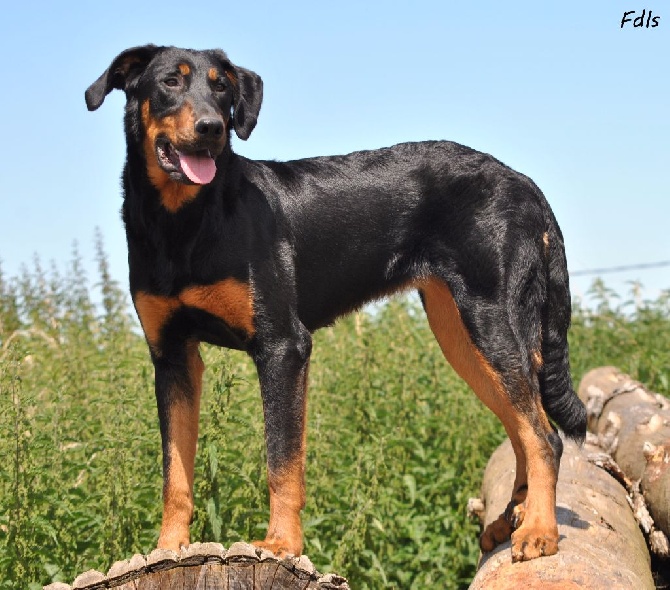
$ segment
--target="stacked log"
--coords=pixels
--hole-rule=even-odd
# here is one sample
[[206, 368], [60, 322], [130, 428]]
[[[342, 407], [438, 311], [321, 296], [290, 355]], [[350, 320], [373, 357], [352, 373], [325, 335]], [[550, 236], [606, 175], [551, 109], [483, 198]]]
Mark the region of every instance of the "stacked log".
[[668, 539], [670, 535], [670, 401], [661, 395], [648, 391], [642, 384], [613, 367], [602, 367], [591, 371], [582, 378], [578, 394], [587, 407], [589, 431], [597, 437], [597, 444], [610, 455], [625, 477], [624, 483], [629, 488], [640, 525], [648, 536], [652, 551], [665, 560], [670, 554]]

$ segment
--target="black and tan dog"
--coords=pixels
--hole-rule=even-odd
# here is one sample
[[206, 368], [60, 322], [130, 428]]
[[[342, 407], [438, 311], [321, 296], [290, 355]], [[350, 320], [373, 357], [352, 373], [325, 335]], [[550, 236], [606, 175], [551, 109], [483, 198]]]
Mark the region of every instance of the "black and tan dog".
[[257, 366], [263, 402], [270, 497], [270, 520], [266, 540], [256, 543], [279, 554], [302, 552], [300, 512], [305, 502], [306, 393], [312, 331], [371, 300], [402, 289], [418, 289], [431, 327], [447, 360], [503, 423], [516, 452], [516, 478], [508, 510], [482, 534], [481, 545], [485, 551], [512, 537], [512, 558], [523, 561], [558, 551], [555, 494], [562, 444], [554, 424], [574, 439], [584, 438], [586, 412], [572, 389], [566, 336], [571, 308], [562, 236], [546, 200], [533, 182], [490, 156], [451, 142], [406, 143], [380, 150], [286, 162], [250, 161], [231, 152], [230, 133], [247, 140], [256, 124], [263, 94], [260, 76], [234, 65], [221, 50], [198, 51], [148, 45], [123, 51], [85, 93], [89, 110], [98, 109], [111, 89], [125, 90], [127, 159], [123, 175], [123, 213], [129, 251], [130, 291], [151, 352], [162, 437], [164, 472], [164, 511], [158, 547], [175, 549], [188, 544], [193, 505], [192, 489], [203, 363], [199, 354], [200, 341], [247, 351]]

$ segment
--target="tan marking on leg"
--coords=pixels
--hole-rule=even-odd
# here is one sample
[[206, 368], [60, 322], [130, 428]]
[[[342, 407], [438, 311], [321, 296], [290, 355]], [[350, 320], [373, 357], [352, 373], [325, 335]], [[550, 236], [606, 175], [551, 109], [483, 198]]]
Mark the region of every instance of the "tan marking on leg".
[[428, 279], [418, 285], [423, 294], [426, 312], [430, 326], [446, 358], [459, 375], [463, 378], [478, 396], [498, 417], [504, 425], [516, 411], [513, 407], [498, 374], [474, 345], [467, 329], [464, 325], [450, 290], [446, 284], [437, 279]]
[[[473, 344], [469, 333], [462, 321], [459, 310], [447, 285], [436, 279], [430, 279], [418, 285], [423, 294], [425, 308], [429, 323], [446, 359], [477, 395], [496, 415], [501, 421], [511, 439], [517, 460], [517, 469], [515, 489], [524, 484], [526, 475], [522, 448], [516, 432], [516, 425], [511, 422], [517, 411], [513, 406], [503, 386], [499, 376]], [[501, 515], [497, 520], [490, 524], [481, 536], [480, 545], [483, 551], [491, 551], [494, 547], [510, 538], [513, 528], [505, 516]]]
[[174, 145], [188, 144], [194, 140], [195, 126], [193, 109], [188, 103], [174, 115], [170, 115], [159, 120], [151, 116], [149, 100], [147, 98], [141, 106], [141, 116], [145, 131], [144, 148], [148, 176], [152, 184], [160, 193], [162, 205], [169, 211], [174, 213], [184, 205], [195, 198], [201, 189], [201, 185], [190, 185], [173, 181], [170, 177], [158, 164], [156, 153], [156, 139], [160, 136], [165, 136]]
[[271, 551], [277, 556], [296, 555], [301, 555], [303, 545], [300, 511], [304, 508], [306, 495], [304, 482], [305, 462], [305, 454], [301, 452], [294, 462], [278, 472], [268, 472], [268, 477], [270, 504], [270, 516], [267, 535], [264, 541], [255, 541], [254, 545]]
[[190, 287], [181, 292], [179, 298], [185, 305], [200, 309], [224, 321], [230, 326], [244, 331], [250, 337], [255, 333], [254, 322], [253, 295], [250, 285], [232, 278], [227, 278], [212, 285], [196, 286]]
[[181, 305], [179, 301], [175, 298], [152, 295], [142, 292], [137, 292], [134, 297], [134, 303], [144, 332], [147, 340], [154, 354], [160, 355], [160, 337], [162, 328], [169, 320], [172, 315]]
[[305, 393], [303, 401], [302, 422], [301, 428], [302, 432], [300, 446], [291, 462], [274, 472], [268, 468], [268, 479], [270, 503], [270, 516], [267, 535], [264, 541], [253, 541], [254, 545], [271, 551], [277, 556], [296, 555], [302, 554], [303, 544], [301, 518], [300, 513], [306, 503], [305, 478], [307, 431], [306, 426], [307, 404], [307, 386], [309, 369], [307, 365], [301, 378]]
[[174, 392], [172, 396], [173, 400], [169, 408], [168, 429], [168, 467], [163, 486], [163, 515], [158, 547], [178, 551], [180, 547], [189, 545], [189, 527], [193, 514], [193, 489], [195, 454], [197, 446], [200, 400], [204, 367], [198, 348], [198, 342], [190, 340], [187, 344], [187, 368], [190, 385], [190, 392]]
[[[525, 506], [517, 514], [518, 519], [523, 521], [513, 538], [523, 539], [513, 553], [515, 559], [531, 559], [537, 553], [547, 555], [556, 552], [558, 536], [555, 515], [555, 496], [556, 476], [551, 448], [547, 440], [539, 434], [527, 416], [513, 405], [499, 375], [473, 343], [448, 286], [438, 279], [430, 278], [417, 285], [422, 291], [429, 324], [446, 358], [460, 376], [466, 381], [481, 400], [493, 411], [503, 424], [515, 451], [517, 469], [512, 500], [516, 502], [525, 497]], [[482, 535], [481, 544], [483, 549], [488, 551], [509, 537], [513, 527], [502, 514]], [[536, 406], [534, 414], [540, 419], [538, 426], [551, 433], [551, 427], [538, 396], [534, 396], [528, 384], [520, 383], [520, 387], [528, 387], [527, 400]], [[526, 484], [527, 492], [518, 492]], [[532, 544], [535, 549], [527, 549]]]
[[[527, 466], [528, 492], [525, 502], [518, 510], [516, 515], [519, 522], [517, 530], [512, 534], [512, 561], [523, 561], [557, 553], [559, 536], [555, 513], [557, 474], [554, 464], [553, 453], [546, 439], [542, 439], [528, 421], [523, 421], [520, 425], [520, 439], [525, 451]], [[546, 425], [550, 429], [548, 421], [542, 411]]]
[[539, 418], [540, 424], [544, 432], [548, 434], [554, 432], [550, 422], [542, 403], [540, 395], [530, 395], [533, 402], [536, 407], [536, 416]]

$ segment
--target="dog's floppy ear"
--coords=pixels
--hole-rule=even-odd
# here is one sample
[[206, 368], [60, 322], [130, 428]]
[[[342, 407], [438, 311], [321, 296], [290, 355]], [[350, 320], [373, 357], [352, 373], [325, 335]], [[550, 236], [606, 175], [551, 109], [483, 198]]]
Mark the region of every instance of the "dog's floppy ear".
[[249, 137], [256, 125], [262, 101], [263, 89], [262, 78], [250, 70], [232, 65], [234, 97], [233, 95], [233, 120], [235, 132], [240, 139], [245, 140]]
[[113, 61], [109, 68], [86, 90], [85, 95], [86, 104], [89, 111], [95, 110], [101, 106], [106, 96], [114, 89], [127, 90], [131, 82], [137, 78], [161, 47], [150, 44], [128, 49], [119, 54]]
[[229, 59], [225, 52], [220, 49], [216, 49], [206, 52], [220, 62], [233, 86], [233, 125], [238, 138], [247, 140], [256, 125], [262, 102], [263, 87], [262, 78], [252, 71], [234, 65]]

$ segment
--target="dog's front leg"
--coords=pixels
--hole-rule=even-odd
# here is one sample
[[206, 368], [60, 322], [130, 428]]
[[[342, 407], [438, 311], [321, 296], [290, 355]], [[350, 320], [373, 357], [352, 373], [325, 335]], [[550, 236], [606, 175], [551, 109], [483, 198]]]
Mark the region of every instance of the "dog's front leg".
[[301, 325], [290, 337], [274, 338], [260, 342], [253, 356], [258, 370], [263, 402], [270, 502], [270, 519], [265, 541], [254, 542], [257, 546], [267, 549], [280, 556], [289, 554], [300, 555], [303, 547], [300, 513], [305, 503], [306, 406], [306, 395], [309, 358], [311, 350], [311, 336]]
[[163, 515], [158, 547], [178, 551], [189, 544], [189, 528], [193, 513], [193, 484], [202, 380], [204, 365], [201, 359], [196, 341], [189, 341], [159, 358], [154, 356], [156, 395], [160, 422], [163, 456]]

